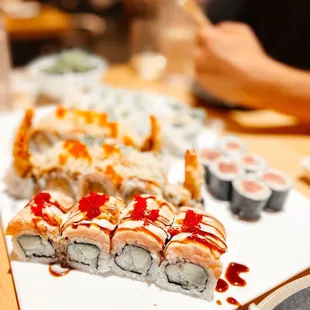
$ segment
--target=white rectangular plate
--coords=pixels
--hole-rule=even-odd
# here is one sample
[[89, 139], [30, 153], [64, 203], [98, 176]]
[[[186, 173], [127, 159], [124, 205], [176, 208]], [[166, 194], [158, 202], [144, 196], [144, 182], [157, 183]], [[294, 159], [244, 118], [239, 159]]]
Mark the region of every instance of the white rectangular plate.
[[[229, 212], [227, 203], [218, 202], [206, 194], [206, 210], [218, 218], [226, 227], [228, 239], [228, 252], [222, 258], [225, 268], [232, 262], [242, 263], [250, 268], [250, 272], [241, 275], [248, 282], [245, 288], [232, 287], [224, 294], [216, 293], [212, 303], [188, 296], [162, 290], [155, 286], [111, 275], [102, 277], [76, 271], [72, 271], [66, 276], [59, 278], [52, 277], [49, 273], [48, 266], [37, 264], [12, 261], [12, 268], [15, 284], [21, 310], [62, 309], [134, 309], [171, 309], [186, 310], [193, 309], [197, 310], [232, 309], [236, 308], [225, 301], [227, 297], [234, 297], [242, 304], [246, 303], [293, 276], [309, 267], [310, 247], [309, 248], [310, 232], [309, 222], [310, 214], [310, 205], [308, 200], [298, 192], [292, 190], [283, 213], [263, 213], [262, 217], [257, 223], [248, 223], [237, 220]], [[11, 143], [14, 130], [19, 120], [20, 114], [14, 114], [0, 117], [1, 130], [0, 141], [0, 170], [2, 175], [11, 161]], [[25, 202], [17, 202], [6, 195], [4, 185], [0, 182], [0, 202], [3, 228], [17, 211], [24, 206]], [[171, 179], [176, 180], [180, 179], [183, 173], [183, 165], [177, 162], [171, 171]], [[6, 237], [9, 253], [12, 249], [10, 238]], [[222, 306], [216, 305], [216, 300], [221, 300]]]

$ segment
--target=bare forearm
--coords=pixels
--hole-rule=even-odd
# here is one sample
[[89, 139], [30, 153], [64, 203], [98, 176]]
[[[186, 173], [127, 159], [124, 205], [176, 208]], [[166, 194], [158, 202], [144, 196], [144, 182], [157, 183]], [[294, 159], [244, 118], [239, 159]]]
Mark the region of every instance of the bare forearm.
[[259, 73], [254, 87], [245, 100], [247, 104], [255, 107], [266, 108], [276, 110], [285, 114], [288, 114], [296, 117], [302, 121], [310, 123], [310, 73], [289, 67], [276, 62], [272, 60], [268, 60], [264, 71]]

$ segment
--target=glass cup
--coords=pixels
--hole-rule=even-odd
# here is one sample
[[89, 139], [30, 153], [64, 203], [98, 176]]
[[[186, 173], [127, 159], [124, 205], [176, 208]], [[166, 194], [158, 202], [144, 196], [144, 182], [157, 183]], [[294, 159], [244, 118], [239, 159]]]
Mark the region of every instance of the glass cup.
[[195, 38], [198, 26], [194, 19], [185, 12], [174, 2], [171, 2], [164, 7], [162, 7], [159, 19], [158, 44], [160, 53], [165, 57], [166, 61], [165, 76], [169, 82], [185, 84], [190, 84], [192, 80], [194, 71], [193, 55], [193, 51], [195, 44]]
[[2, 16], [0, 14], [0, 71], [0, 112], [6, 111], [12, 107], [11, 101], [10, 82], [11, 67], [10, 64], [10, 57], [6, 29], [5, 29]]

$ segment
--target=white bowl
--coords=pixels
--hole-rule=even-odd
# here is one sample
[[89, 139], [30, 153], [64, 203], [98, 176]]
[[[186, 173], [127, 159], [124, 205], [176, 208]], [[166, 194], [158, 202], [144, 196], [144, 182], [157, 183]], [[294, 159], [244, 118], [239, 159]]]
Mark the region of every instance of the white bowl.
[[62, 100], [68, 95], [68, 91], [72, 90], [72, 84], [82, 89], [87, 89], [95, 84], [99, 84], [100, 81], [103, 75], [106, 71], [108, 67], [107, 61], [96, 56], [89, 56], [91, 59], [91, 63], [95, 68], [89, 71], [82, 73], [49, 74], [43, 71], [43, 69], [47, 68], [54, 64], [60, 54], [55, 54], [47, 56], [41, 57], [34, 61], [29, 64], [29, 69], [37, 84], [38, 89], [38, 93], [46, 95], [52, 98]]

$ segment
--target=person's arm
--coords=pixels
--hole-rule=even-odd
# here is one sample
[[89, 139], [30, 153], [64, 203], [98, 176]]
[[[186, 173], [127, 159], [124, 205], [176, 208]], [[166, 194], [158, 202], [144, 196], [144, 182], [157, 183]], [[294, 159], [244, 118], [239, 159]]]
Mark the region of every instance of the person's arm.
[[310, 73], [305, 71], [298, 70], [280, 63], [270, 58], [264, 51], [254, 34], [249, 27], [244, 24], [226, 22], [213, 27], [208, 27], [202, 30], [198, 36], [198, 46], [196, 52], [196, 69], [198, 81], [212, 94], [221, 99], [236, 102], [251, 107], [273, 109], [283, 113], [295, 116], [303, 121], [310, 122]]

